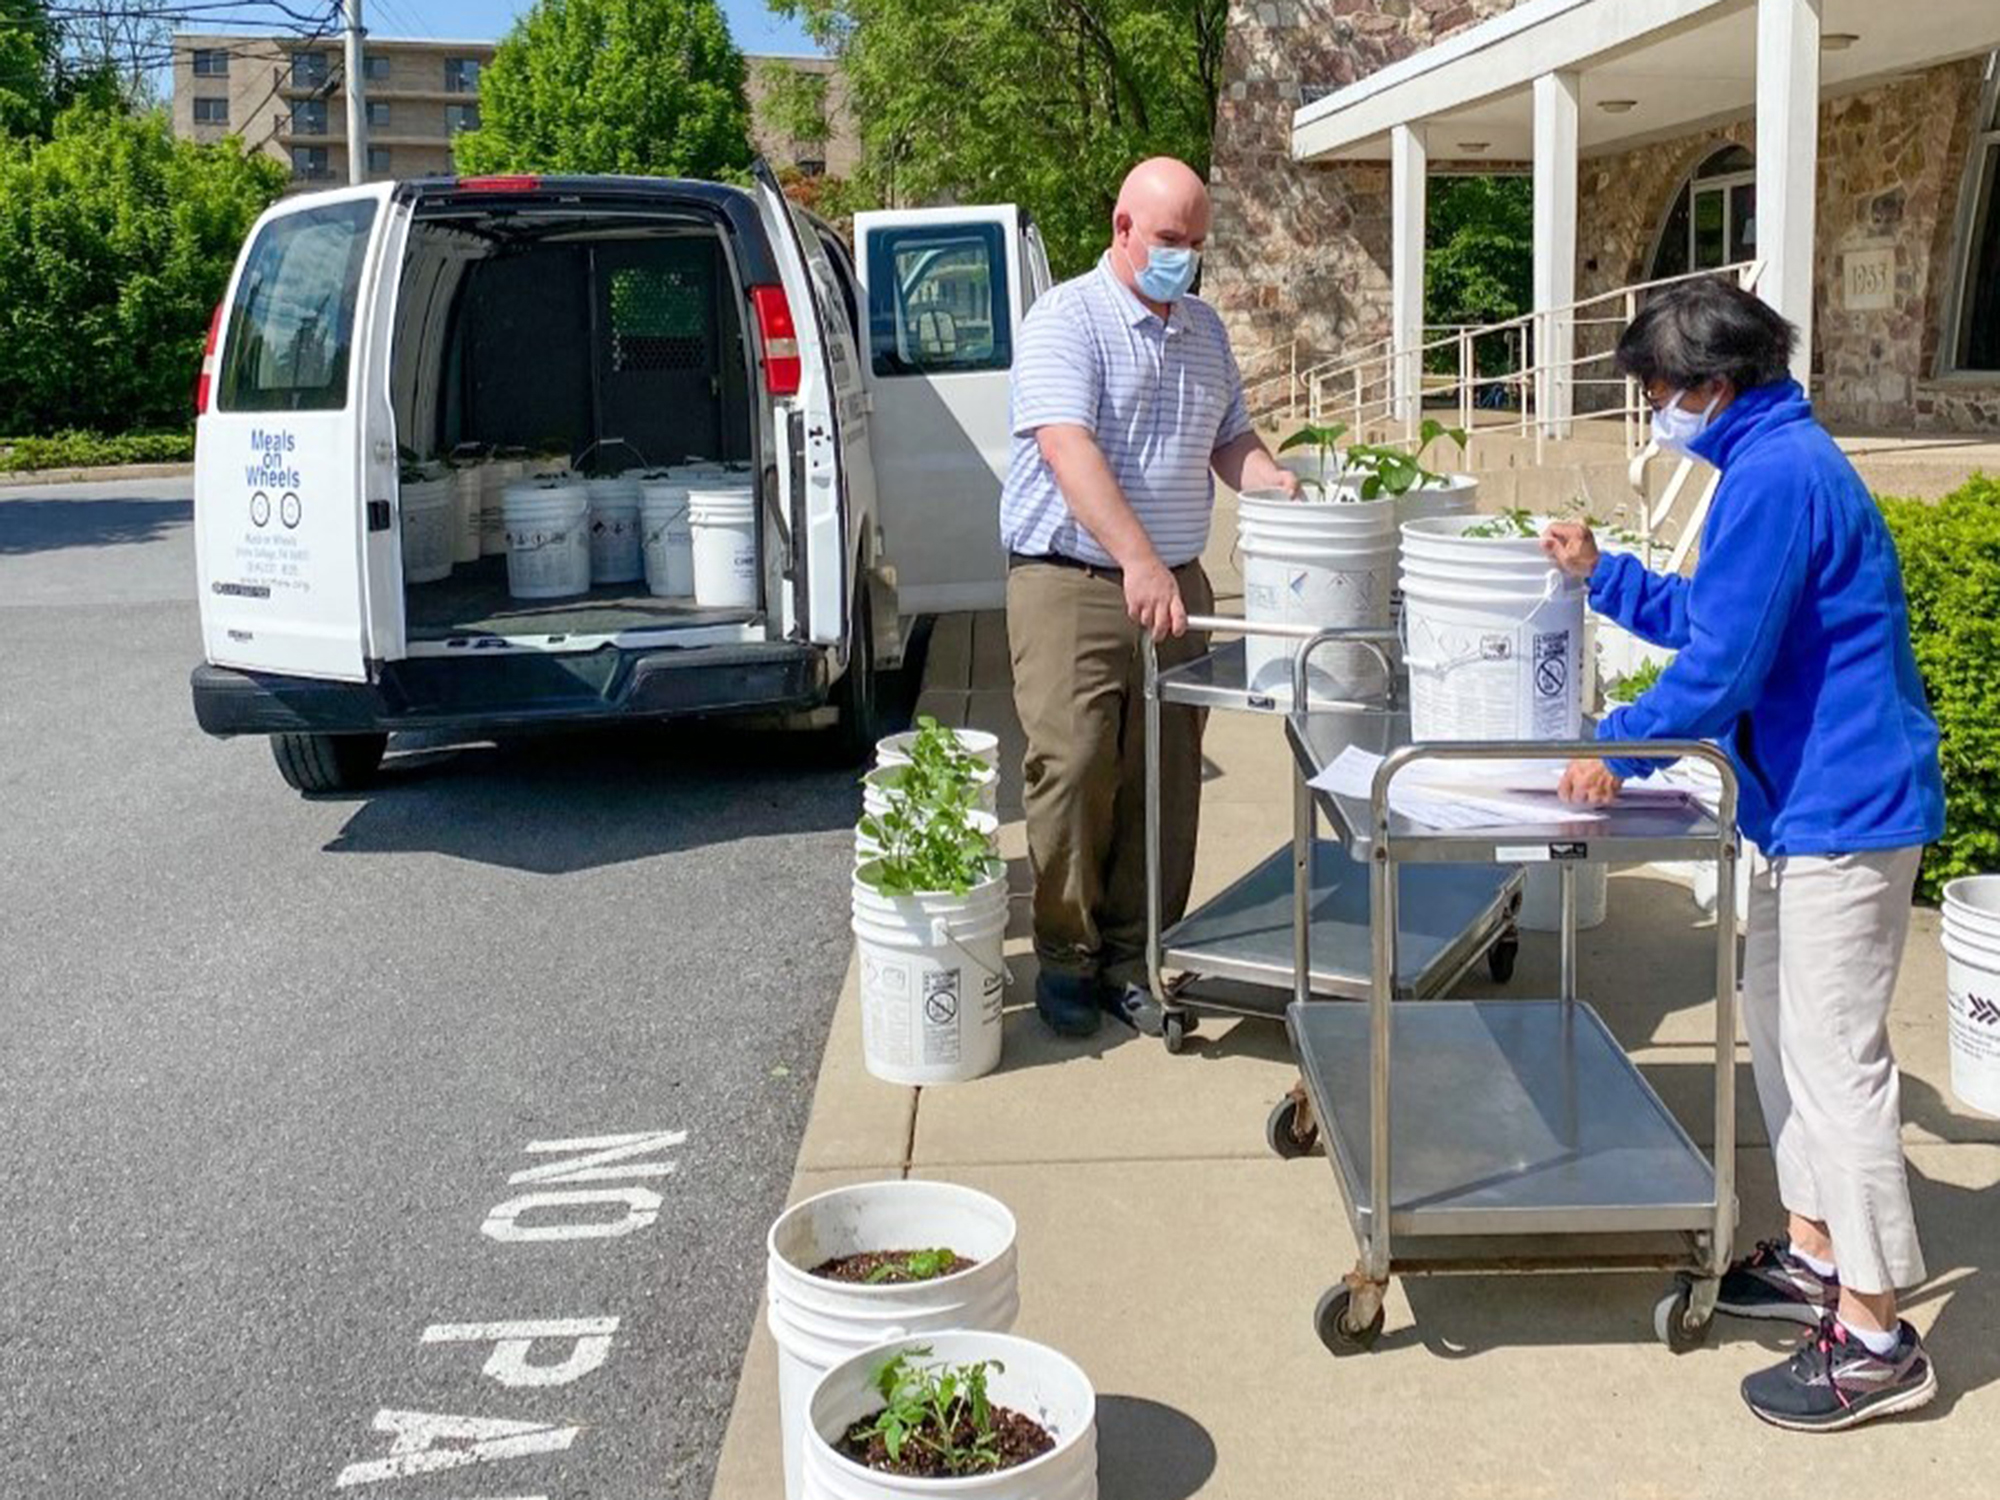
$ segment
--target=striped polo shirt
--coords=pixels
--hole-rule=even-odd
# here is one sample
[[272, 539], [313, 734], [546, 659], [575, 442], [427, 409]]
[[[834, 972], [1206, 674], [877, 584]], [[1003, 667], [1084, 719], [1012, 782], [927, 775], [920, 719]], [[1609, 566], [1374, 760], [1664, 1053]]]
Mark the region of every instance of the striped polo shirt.
[[1002, 543], [1013, 553], [1037, 556], [1057, 554], [1106, 567], [1116, 563], [1071, 513], [1035, 439], [1036, 428], [1071, 423], [1090, 430], [1164, 564], [1175, 567], [1199, 557], [1207, 542], [1214, 495], [1210, 464], [1212, 451], [1252, 429], [1239, 375], [1221, 319], [1207, 303], [1188, 295], [1178, 300], [1163, 321], [1115, 277], [1105, 257], [1093, 270], [1057, 286], [1036, 301], [1021, 327], [1011, 373], [1012, 449], [1000, 507]]

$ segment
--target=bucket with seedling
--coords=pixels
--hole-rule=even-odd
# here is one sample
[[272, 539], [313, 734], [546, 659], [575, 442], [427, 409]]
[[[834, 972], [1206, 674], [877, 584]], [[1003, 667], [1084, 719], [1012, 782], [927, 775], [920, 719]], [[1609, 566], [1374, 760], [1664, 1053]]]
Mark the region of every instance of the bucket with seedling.
[[454, 557], [454, 482], [448, 465], [438, 460], [422, 460], [407, 450], [400, 450], [398, 504], [400, 513], [403, 572], [407, 583], [435, 582], [447, 577], [452, 569]]
[[1019, 1312], [1015, 1219], [1003, 1204], [986, 1194], [949, 1182], [912, 1179], [869, 1182], [838, 1188], [801, 1201], [776, 1219], [767, 1237], [767, 1321], [779, 1355], [780, 1423], [788, 1497], [802, 1494], [800, 1459], [808, 1402], [825, 1371], [884, 1341], [961, 1329], [1005, 1334]]

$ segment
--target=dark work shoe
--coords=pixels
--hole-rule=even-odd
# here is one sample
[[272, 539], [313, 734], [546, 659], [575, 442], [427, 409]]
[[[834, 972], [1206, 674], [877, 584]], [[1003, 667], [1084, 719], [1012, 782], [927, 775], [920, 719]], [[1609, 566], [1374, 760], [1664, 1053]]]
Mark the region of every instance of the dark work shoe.
[[1787, 1238], [1759, 1242], [1752, 1254], [1733, 1263], [1721, 1280], [1716, 1311], [1741, 1318], [1788, 1321], [1815, 1328], [1835, 1310], [1839, 1296], [1839, 1277], [1822, 1277], [1792, 1251]]
[[1099, 1001], [1103, 1011], [1143, 1034], [1155, 1036], [1161, 1035], [1163, 1010], [1148, 987], [1135, 983], [1119, 983], [1107, 980], [1100, 983]]
[[1059, 1037], [1086, 1037], [1096, 1033], [1102, 1014], [1097, 980], [1093, 977], [1043, 971], [1036, 977], [1035, 1004], [1042, 1021]]
[[1837, 1431], [1877, 1418], [1920, 1408], [1935, 1399], [1937, 1385], [1934, 1368], [1915, 1330], [1906, 1320], [1898, 1325], [1898, 1343], [1886, 1357], [1873, 1354], [1835, 1318], [1829, 1317], [1803, 1340], [1798, 1350], [1783, 1364], [1747, 1377], [1742, 1384], [1743, 1398], [1758, 1417], [1777, 1426], [1800, 1431]]

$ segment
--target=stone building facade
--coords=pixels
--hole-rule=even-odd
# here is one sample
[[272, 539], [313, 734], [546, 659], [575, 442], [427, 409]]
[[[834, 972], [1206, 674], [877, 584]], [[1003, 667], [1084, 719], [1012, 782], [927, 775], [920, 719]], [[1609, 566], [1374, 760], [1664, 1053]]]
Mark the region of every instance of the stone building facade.
[[[1292, 111], [1326, 87], [1343, 85], [1511, 6], [1511, 0], [1309, 0], [1234, 4], [1213, 171], [1218, 202], [1206, 288], [1247, 350], [1299, 339], [1301, 349], [1325, 356], [1356, 350], [1390, 332], [1389, 181], [1384, 165], [1294, 163], [1289, 150]], [[1990, 104], [1983, 58], [1948, 63], [1821, 102], [1812, 393], [1823, 417], [1848, 428], [2000, 431], [2000, 373], [1938, 373], [1960, 246], [1961, 198], [1976, 181], [1967, 166]], [[1748, 113], [1694, 134], [1582, 160], [1579, 171], [1577, 295], [1581, 298], [1648, 279], [1668, 211], [1696, 168], [1725, 146], [1754, 147], [1754, 122]], [[1851, 308], [1846, 272], [1851, 256], [1888, 253], [1891, 291]], [[1434, 171], [1527, 169], [1525, 164], [1433, 160]], [[1580, 349], [1611, 336], [1579, 331]]]

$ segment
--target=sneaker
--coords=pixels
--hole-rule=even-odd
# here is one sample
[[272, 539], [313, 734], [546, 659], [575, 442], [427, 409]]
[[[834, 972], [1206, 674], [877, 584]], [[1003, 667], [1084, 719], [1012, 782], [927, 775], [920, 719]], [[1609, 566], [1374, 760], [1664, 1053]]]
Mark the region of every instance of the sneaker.
[[1822, 1277], [1791, 1251], [1788, 1239], [1761, 1241], [1751, 1255], [1733, 1263], [1721, 1280], [1716, 1311], [1742, 1318], [1791, 1321], [1813, 1329], [1834, 1312], [1840, 1292], [1838, 1276]]
[[1797, 1431], [1838, 1431], [1875, 1418], [1920, 1408], [1933, 1400], [1938, 1389], [1933, 1366], [1914, 1328], [1906, 1321], [1898, 1323], [1898, 1343], [1886, 1357], [1872, 1353], [1835, 1318], [1827, 1317], [1784, 1364], [1749, 1376], [1742, 1383], [1743, 1398], [1758, 1417], [1774, 1425]]
[[1145, 1035], [1159, 1036], [1163, 1029], [1163, 1010], [1148, 987], [1135, 983], [1122, 984], [1107, 980], [1100, 984], [1098, 997], [1100, 1006], [1105, 1013]]
[[1076, 1038], [1089, 1036], [1097, 1032], [1101, 1019], [1098, 984], [1094, 977], [1043, 971], [1037, 977], [1035, 992], [1035, 1007], [1045, 1025], [1058, 1036]]

